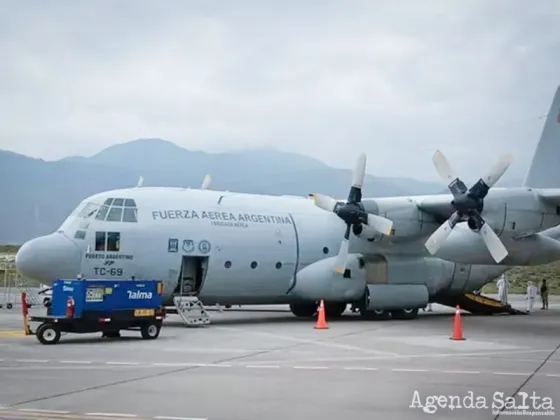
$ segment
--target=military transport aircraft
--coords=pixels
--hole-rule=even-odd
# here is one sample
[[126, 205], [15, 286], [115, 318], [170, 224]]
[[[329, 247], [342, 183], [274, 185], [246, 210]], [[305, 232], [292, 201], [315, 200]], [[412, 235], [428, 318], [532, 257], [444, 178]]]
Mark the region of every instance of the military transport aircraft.
[[350, 302], [364, 314], [409, 319], [430, 301], [451, 304], [466, 292], [478, 289], [513, 266], [548, 263], [560, 259], [560, 243], [544, 230], [560, 224], [560, 152], [560, 90], [559, 86], [523, 187], [491, 189], [512, 162], [510, 157], [501, 158], [491, 172], [469, 188], [455, 175], [441, 151], [434, 154], [434, 163], [441, 176], [448, 181], [451, 194], [405, 197], [361, 198], [366, 158], [359, 155], [347, 200], [338, 200], [319, 194], [308, 197], [256, 195], [210, 190], [208, 177], [200, 189], [142, 187], [142, 179], [135, 188], [104, 192], [85, 199], [54, 233], [34, 239], [24, 244], [17, 254], [16, 265], [21, 274], [45, 283], [57, 278], [73, 278], [79, 273], [87, 278], [130, 279], [159, 279], [166, 282], [166, 298], [169, 304], [176, 293], [196, 295], [204, 305], [225, 304], [288, 304], [295, 316], [313, 316], [319, 299], [324, 299], [329, 316], [341, 314]]

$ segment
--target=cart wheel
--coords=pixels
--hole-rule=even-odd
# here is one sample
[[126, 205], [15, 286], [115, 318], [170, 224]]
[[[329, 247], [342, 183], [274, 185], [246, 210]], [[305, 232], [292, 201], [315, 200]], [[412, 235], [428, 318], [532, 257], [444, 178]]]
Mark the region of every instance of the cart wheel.
[[153, 323], [151, 322], [146, 324], [141, 327], [141, 334], [143, 339], [156, 339], [159, 335], [161, 329], [161, 325], [157, 323]]
[[7, 303], [6, 307], [7, 309], [11, 309], [13, 308], [13, 304], [11, 303]]
[[102, 338], [120, 338], [121, 336], [120, 331], [118, 330], [114, 331], [106, 331], [102, 333]]
[[48, 323], [44, 323], [39, 326], [36, 332], [36, 335], [39, 341], [45, 345], [56, 344], [60, 341], [61, 334], [59, 330], [55, 325]]

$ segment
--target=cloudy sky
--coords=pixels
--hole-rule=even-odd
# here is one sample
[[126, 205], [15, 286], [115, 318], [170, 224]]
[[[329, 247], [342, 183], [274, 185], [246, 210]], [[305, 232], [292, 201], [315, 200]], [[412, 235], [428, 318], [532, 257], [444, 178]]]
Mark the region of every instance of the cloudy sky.
[[512, 152], [517, 157], [510, 173], [523, 173], [535, 147], [560, 76], [560, 3], [556, 0], [529, 2], [525, 0], [357, 1], [168, 0], [164, 1], [120, 0], [30, 2], [3, 0], [0, 16], [0, 148], [49, 160], [71, 155], [90, 155], [112, 144], [147, 137], [165, 138], [189, 149], [220, 151], [251, 147], [269, 147], [309, 154], [337, 167], [350, 167], [358, 152], [367, 152], [369, 174], [438, 179], [430, 157], [440, 147], [460, 173], [482, 172], [503, 153]]

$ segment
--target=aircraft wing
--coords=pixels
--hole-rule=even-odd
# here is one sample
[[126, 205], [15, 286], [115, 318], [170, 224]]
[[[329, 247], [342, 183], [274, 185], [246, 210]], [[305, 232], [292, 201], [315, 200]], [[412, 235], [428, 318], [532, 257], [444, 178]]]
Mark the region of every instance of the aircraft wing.
[[450, 195], [442, 194], [444, 195], [434, 195], [416, 198], [415, 201], [418, 208], [425, 213], [435, 218], [438, 222], [442, 223], [446, 220], [453, 214], [455, 210], [451, 204], [453, 197]]
[[560, 189], [544, 189], [540, 190], [536, 189], [536, 194], [546, 203], [550, 205], [556, 206], [560, 206]]

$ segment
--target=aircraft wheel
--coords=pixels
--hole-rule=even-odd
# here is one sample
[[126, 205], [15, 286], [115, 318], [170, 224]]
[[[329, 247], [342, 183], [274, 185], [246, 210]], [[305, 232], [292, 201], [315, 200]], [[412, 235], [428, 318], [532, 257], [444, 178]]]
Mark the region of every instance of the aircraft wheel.
[[143, 339], [148, 339], [152, 340], [158, 338], [161, 329], [161, 325], [158, 324], [153, 322], [151, 322], [146, 324], [141, 327], [141, 334]]
[[313, 317], [317, 312], [318, 308], [315, 303], [295, 303], [290, 305], [290, 309], [293, 314], [297, 317]]
[[374, 310], [362, 311], [361, 314], [362, 318], [370, 320], [385, 320], [390, 318], [390, 314], [388, 311], [382, 310], [376, 309], [378, 310]]
[[11, 303], [7, 303], [6, 307], [7, 309], [11, 309], [13, 308], [13, 304]]
[[392, 314], [393, 319], [408, 320], [416, 318], [418, 314], [418, 308], [414, 308], [416, 309], [409, 309], [395, 310], [391, 311], [391, 316]]
[[347, 303], [333, 302], [335, 303], [326, 303], [325, 306], [326, 317], [337, 318], [342, 316], [342, 315], [345, 311], [347, 307]]
[[58, 328], [52, 324], [47, 323], [41, 324], [38, 328], [36, 332], [36, 336], [40, 343], [47, 345], [57, 344], [61, 338], [61, 334]]

